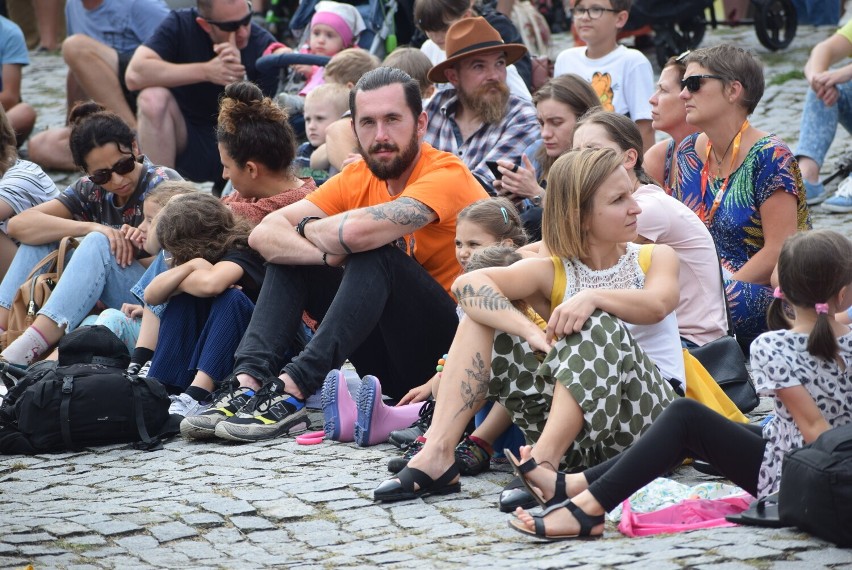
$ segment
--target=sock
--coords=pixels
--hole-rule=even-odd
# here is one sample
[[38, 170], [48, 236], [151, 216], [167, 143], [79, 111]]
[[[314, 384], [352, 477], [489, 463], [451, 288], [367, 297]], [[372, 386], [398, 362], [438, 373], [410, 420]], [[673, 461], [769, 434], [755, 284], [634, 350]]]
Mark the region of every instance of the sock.
[[30, 325], [20, 337], [13, 342], [3, 351], [1, 356], [9, 362], [15, 364], [22, 364], [29, 365], [46, 352], [51, 347], [44, 337], [36, 327]]
[[211, 396], [211, 392], [199, 386], [194, 386], [190, 385], [184, 393], [199, 402], [203, 402], [208, 400]]
[[[152, 359], [154, 352], [153, 350], [143, 347], [136, 347], [133, 351], [131, 357], [131, 365], [135, 364], [138, 365], [137, 371], [146, 362]], [[128, 366], [128, 370], [130, 369]]]

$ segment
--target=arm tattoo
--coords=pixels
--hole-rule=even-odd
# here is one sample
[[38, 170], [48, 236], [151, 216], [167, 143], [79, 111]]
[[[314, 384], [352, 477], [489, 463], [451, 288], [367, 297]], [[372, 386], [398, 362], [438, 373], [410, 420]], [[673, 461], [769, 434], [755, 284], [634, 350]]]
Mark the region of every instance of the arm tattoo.
[[478, 351], [472, 359], [471, 367], [464, 369], [467, 379], [462, 381], [460, 386], [461, 396], [463, 404], [461, 409], [456, 413], [456, 417], [467, 410], [475, 410], [479, 403], [485, 400], [489, 389], [490, 373], [490, 369], [485, 363], [480, 353]]
[[343, 228], [346, 221], [349, 215], [349, 212], [345, 212], [339, 226], [338, 232], [338, 236], [339, 242], [341, 246], [348, 255], [350, 255], [353, 253], [352, 251], [345, 242], [343, 236]]
[[404, 197], [394, 201], [367, 208], [367, 210], [372, 216], [374, 221], [379, 221], [386, 220], [398, 225], [407, 226], [414, 226], [408, 231], [413, 231], [424, 226], [430, 222], [430, 217], [435, 213], [432, 209], [417, 200], [410, 198]]
[[459, 304], [463, 308], [476, 308], [489, 311], [495, 311], [513, 309], [514, 307], [508, 299], [489, 285], [484, 285], [475, 291], [471, 285], [465, 285], [460, 289], [454, 289], [453, 292], [456, 297]]

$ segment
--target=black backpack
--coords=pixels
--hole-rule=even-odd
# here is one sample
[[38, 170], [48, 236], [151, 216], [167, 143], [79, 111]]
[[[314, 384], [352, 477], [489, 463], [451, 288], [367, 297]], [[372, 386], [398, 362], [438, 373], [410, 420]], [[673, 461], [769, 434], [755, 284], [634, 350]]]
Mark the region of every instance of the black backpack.
[[780, 518], [786, 524], [793, 525], [816, 536], [830, 541], [842, 547], [852, 547], [852, 423], [825, 431], [812, 443], [788, 452], [783, 461], [778, 505]]

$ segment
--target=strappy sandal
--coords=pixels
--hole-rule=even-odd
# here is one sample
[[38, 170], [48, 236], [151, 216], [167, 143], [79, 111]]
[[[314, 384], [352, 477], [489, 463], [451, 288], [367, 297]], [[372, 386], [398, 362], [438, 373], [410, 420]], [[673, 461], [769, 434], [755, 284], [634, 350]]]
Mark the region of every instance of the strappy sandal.
[[540, 506], [546, 508], [563, 503], [570, 498], [565, 491], [566, 481], [566, 473], [556, 470], [556, 479], [554, 491], [554, 495], [550, 500], [546, 500], [527, 479], [525, 475], [539, 466], [533, 457], [522, 463], [517, 459], [509, 449], [504, 449], [504, 454], [512, 467], [515, 474], [530, 494]]
[[[604, 523], [605, 519], [604, 515], [590, 515], [569, 500], [562, 503], [552, 505], [538, 514], [532, 514], [536, 531], [531, 531], [518, 519], [509, 520], [509, 526], [521, 533], [550, 541], [556, 541], [574, 539], [599, 539], [603, 535], [590, 535], [594, 527]], [[580, 533], [569, 535], [547, 535], [544, 518], [549, 514], [560, 508], [568, 509], [580, 525]]]
[[444, 495], [459, 492], [461, 488], [459, 477], [459, 470], [457, 464], [453, 463], [444, 474], [434, 480], [423, 471], [415, 468], [407, 467], [399, 472], [396, 479], [390, 479], [385, 481], [374, 490], [374, 500], [388, 502], [412, 499], [424, 497], [431, 495]]

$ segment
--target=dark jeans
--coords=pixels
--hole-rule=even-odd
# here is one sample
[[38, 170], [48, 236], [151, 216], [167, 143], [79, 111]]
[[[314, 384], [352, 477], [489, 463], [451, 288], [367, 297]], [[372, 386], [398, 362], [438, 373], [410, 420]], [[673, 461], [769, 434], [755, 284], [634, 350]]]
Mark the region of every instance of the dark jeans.
[[590, 492], [606, 510], [610, 511], [640, 488], [680, 465], [687, 456], [708, 462], [726, 477], [752, 495], [756, 497], [759, 472], [766, 443], [758, 431], [745, 424], [733, 422], [694, 400], [682, 398], [670, 404], [633, 446], [617, 456], [584, 471]]
[[385, 392], [397, 399], [434, 375], [436, 362], [449, 348], [458, 324], [454, 302], [446, 292], [414, 259], [391, 245], [348, 256], [344, 270], [319, 266], [293, 266], [269, 264], [254, 314], [236, 354], [235, 373], [246, 373], [263, 382], [281, 373], [284, 353], [292, 342], [304, 309], [320, 322], [317, 332], [301, 353], [283, 368], [306, 397], [318, 391], [327, 373], [349, 359], [360, 375], [372, 374], [380, 379]]
[[255, 305], [243, 292], [236, 289], [229, 289], [212, 298], [201, 298], [186, 294], [177, 295], [171, 298], [162, 316], [158, 341], [148, 376], [156, 378], [165, 385], [177, 387], [180, 393], [191, 384], [197, 369], [205, 372], [218, 384], [230, 373], [234, 365], [234, 353], [247, 327]]

